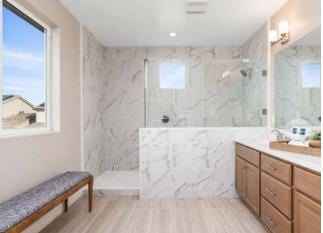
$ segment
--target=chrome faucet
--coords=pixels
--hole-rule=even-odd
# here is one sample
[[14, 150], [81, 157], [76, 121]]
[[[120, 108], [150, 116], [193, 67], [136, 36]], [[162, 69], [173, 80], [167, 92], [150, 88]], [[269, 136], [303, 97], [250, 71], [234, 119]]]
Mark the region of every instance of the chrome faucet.
[[276, 133], [277, 137], [277, 140], [280, 141], [284, 141], [284, 134], [280, 131], [278, 129], [274, 129], [270, 132], [272, 133]]

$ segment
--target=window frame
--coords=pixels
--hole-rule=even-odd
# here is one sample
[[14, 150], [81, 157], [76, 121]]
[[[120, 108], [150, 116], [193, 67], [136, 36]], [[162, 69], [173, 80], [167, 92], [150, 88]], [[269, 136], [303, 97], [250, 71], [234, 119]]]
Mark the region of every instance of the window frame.
[[2, 36], [0, 40], [1, 43], [0, 48], [1, 52], [0, 57], [0, 66], [1, 70], [0, 81], [0, 93], [1, 97], [0, 102], [0, 136], [4, 135], [5, 136], [26, 135], [33, 134], [39, 134], [48, 133], [54, 130], [53, 127], [53, 108], [52, 104], [53, 94], [53, 85], [51, 63], [52, 65], [52, 34], [51, 27], [28, 10], [14, 0], [0, 0], [1, 10], [2, 8], [0, 15], [1, 19], [0, 32], [3, 36], [3, 8], [5, 7], [3, 3], [5, 2], [10, 5], [9, 9], [23, 19], [30, 23], [37, 28], [42, 27], [44, 30], [45, 38], [44, 42], [45, 50], [45, 108], [46, 127], [31, 128], [11, 129], [2, 129], [2, 112], [3, 106], [2, 102], [3, 88], [3, 39]]

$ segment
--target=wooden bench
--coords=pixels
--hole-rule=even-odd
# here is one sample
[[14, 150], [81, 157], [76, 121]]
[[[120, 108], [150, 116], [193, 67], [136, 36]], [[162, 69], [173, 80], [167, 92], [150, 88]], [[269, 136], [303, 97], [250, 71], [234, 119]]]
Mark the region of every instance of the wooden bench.
[[76, 192], [86, 185], [88, 185], [88, 190], [89, 212], [92, 211], [93, 187], [93, 176], [86, 172], [66, 172], [55, 177], [11, 199], [5, 202], [0, 204], [0, 232], [7, 232], [12, 233], [21, 232], [58, 205], [64, 202], [64, 208], [66, 212], [68, 209], [68, 198]]

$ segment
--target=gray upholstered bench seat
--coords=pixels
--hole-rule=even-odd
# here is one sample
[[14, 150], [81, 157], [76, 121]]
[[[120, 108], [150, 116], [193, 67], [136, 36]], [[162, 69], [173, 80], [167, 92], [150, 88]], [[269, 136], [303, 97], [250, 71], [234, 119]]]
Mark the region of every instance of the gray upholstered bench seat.
[[91, 175], [87, 172], [66, 172], [55, 177], [9, 200], [5, 202], [0, 204], [0, 232], [5, 232], [7, 231], [18, 223], [26, 218], [50, 202], [60, 195], [67, 191], [76, 185], [83, 180], [89, 177]]

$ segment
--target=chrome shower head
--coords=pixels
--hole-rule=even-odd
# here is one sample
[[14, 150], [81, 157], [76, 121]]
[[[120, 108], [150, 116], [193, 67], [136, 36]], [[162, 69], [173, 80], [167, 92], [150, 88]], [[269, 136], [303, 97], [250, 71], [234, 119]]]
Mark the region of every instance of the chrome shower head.
[[241, 69], [240, 72], [243, 76], [243, 77], [247, 77], [247, 76], [252, 74], [250, 73], [254, 70], [251, 68], [247, 68], [249, 69]]
[[245, 78], [248, 74], [247, 70], [240, 70], [240, 72]]

